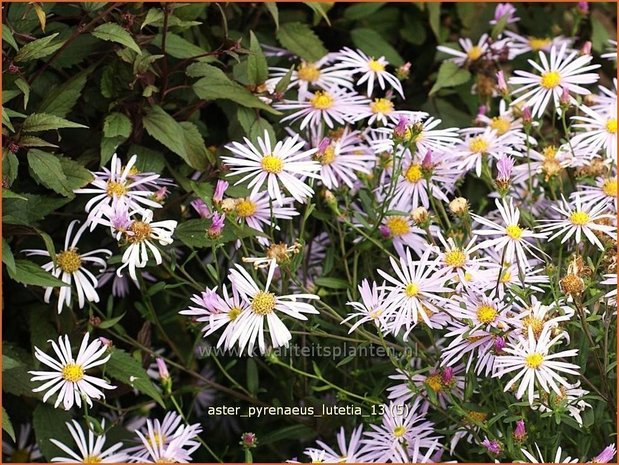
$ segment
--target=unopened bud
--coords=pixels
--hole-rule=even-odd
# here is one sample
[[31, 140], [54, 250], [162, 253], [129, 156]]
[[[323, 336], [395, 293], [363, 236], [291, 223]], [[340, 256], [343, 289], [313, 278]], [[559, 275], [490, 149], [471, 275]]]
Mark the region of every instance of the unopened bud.
[[524, 420], [518, 420], [516, 424], [516, 427], [513, 433], [514, 439], [517, 441], [521, 442], [525, 440], [527, 435], [525, 424]]
[[214, 212], [212, 216], [212, 225], [208, 228], [207, 232], [208, 236], [212, 238], [216, 238], [220, 236], [223, 230], [225, 222], [225, 214], [219, 214], [218, 212]]
[[455, 215], [463, 215], [467, 213], [469, 209], [468, 200], [462, 197], [458, 197], [449, 203], [449, 208], [451, 212]]
[[223, 200], [223, 196], [225, 192], [229, 185], [230, 184], [226, 181], [222, 180], [218, 180], [216, 184], [216, 185], [213, 196], [213, 201], [215, 204], [219, 204]]
[[429, 218], [429, 214], [427, 209], [423, 207], [418, 207], [413, 210], [410, 214], [411, 217], [416, 224], [421, 224], [425, 223], [428, 219]]
[[503, 95], [507, 95], [508, 93], [507, 83], [506, 82], [503, 71], [501, 70], [502, 71], [498, 71], [496, 75], [497, 79], [497, 88], [499, 92]]

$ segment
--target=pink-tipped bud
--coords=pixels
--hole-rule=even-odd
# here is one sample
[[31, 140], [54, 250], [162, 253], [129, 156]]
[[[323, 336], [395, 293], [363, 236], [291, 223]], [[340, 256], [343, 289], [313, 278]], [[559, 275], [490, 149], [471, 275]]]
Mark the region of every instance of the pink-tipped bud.
[[411, 62], [407, 62], [396, 69], [396, 77], [397, 75], [398, 79], [403, 80], [407, 79], [410, 75]]
[[522, 117], [523, 123], [528, 124], [532, 123], [532, 114], [531, 109], [529, 106], [525, 106], [522, 110]]
[[155, 192], [155, 200], [160, 203], [162, 203], [165, 199], [169, 193], [167, 187], [163, 186]]
[[516, 427], [513, 433], [514, 438], [518, 441], [524, 441], [527, 435], [525, 424], [524, 420], [518, 420], [516, 424]]
[[442, 384], [446, 385], [450, 385], [454, 379], [454, 371], [452, 367], [447, 367], [442, 371], [441, 376], [441, 380]]
[[496, 440], [490, 440], [486, 437], [482, 444], [488, 451], [490, 454], [495, 455], [500, 455], [502, 451], [501, 444]]
[[211, 216], [211, 212], [209, 208], [202, 199], [196, 199], [191, 202], [191, 205], [201, 218], [208, 218]]
[[506, 345], [506, 342], [504, 338], [500, 336], [499, 336], [495, 338], [494, 343], [494, 351], [498, 354], [502, 353], [502, 352]]
[[214, 212], [212, 216], [212, 223], [207, 232], [210, 237], [215, 238], [220, 236], [224, 227], [225, 221], [225, 215], [217, 213], [219, 212]]
[[409, 119], [405, 116], [400, 115], [399, 120], [395, 128], [394, 129], [394, 136], [398, 138], [402, 138], [405, 136], [407, 128], [409, 121]]
[[571, 101], [571, 99], [568, 88], [563, 86], [561, 95], [559, 100], [561, 105], [565, 106], [569, 106]]
[[156, 360], [157, 368], [158, 368], [159, 376], [161, 380], [166, 380], [170, 378], [170, 375], [168, 371], [167, 366], [163, 358], [157, 356]]
[[583, 14], [583, 15], [587, 15], [589, 12], [589, 7], [588, 2], [580, 1], [577, 7], [579, 12]]
[[501, 70], [496, 73], [497, 81], [497, 87], [500, 93], [504, 95], [508, 93], [508, 90], [507, 85], [503, 71]]
[[322, 139], [318, 145], [317, 150], [317, 154], [318, 156], [322, 156], [330, 145], [331, 141], [330, 139], [326, 137]]
[[230, 184], [226, 181], [222, 180], [218, 180], [216, 184], [216, 185], [213, 196], [213, 203], [218, 204], [223, 200], [223, 196], [229, 185]]
[[425, 170], [429, 170], [433, 168], [433, 163], [432, 154], [433, 154], [432, 150], [428, 150], [425, 155], [422, 161], [421, 167]]
[[241, 439], [241, 445], [247, 448], [251, 448], [256, 447], [257, 443], [257, 439], [255, 434], [250, 432], [247, 432], [242, 434]]
[[113, 345], [113, 341], [107, 338], [103, 337], [99, 337], [98, 339], [101, 343], [109, 348], [111, 348]]
[[581, 48], [580, 53], [582, 55], [591, 55], [592, 47], [592, 42], [590, 41], [586, 41]]

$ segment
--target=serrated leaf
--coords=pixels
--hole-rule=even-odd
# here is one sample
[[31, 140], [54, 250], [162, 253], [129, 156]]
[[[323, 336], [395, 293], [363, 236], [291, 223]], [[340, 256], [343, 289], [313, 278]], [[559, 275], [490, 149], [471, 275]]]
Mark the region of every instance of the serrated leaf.
[[35, 409], [33, 415], [33, 427], [38, 447], [45, 458], [48, 462], [55, 457], [64, 456], [66, 453], [53, 444], [49, 439], [54, 439], [64, 444], [70, 445], [74, 443], [72, 438], [66, 425], [71, 419], [71, 414], [61, 408], [55, 409], [52, 405], [44, 404], [39, 404]]
[[48, 142], [41, 138], [36, 136], [30, 135], [25, 135], [20, 138], [19, 145], [22, 147], [30, 148], [35, 147], [43, 147], [55, 148], [59, 147], [55, 144]]
[[271, 15], [275, 23], [277, 30], [279, 27], [279, 15], [278, 8], [276, 2], [264, 2], [263, 4], [267, 10]]
[[[207, 61], [214, 61], [216, 60], [215, 56], [204, 56], [208, 51], [200, 47], [176, 34], [168, 32], [166, 36], [166, 46], [165, 53], [173, 57], [180, 59], [187, 59], [194, 58], [198, 61], [202, 62]], [[152, 44], [160, 48], [162, 47], [162, 37], [160, 33], [153, 39]]]
[[5, 238], [3, 236], [2, 241], [2, 262], [6, 265], [7, 269], [14, 273], [16, 272], [15, 264], [15, 260], [13, 254], [9, 245]]
[[12, 33], [8, 26], [6, 26], [2, 28], [2, 40], [8, 43], [14, 50], [18, 51], [19, 49], [17, 42], [16, 42]]
[[165, 409], [165, 405], [161, 396], [145, 370], [136, 359], [123, 350], [117, 349], [112, 349], [111, 356], [105, 366], [106, 374], [115, 379], [129, 386], [150, 397]]
[[73, 108], [77, 102], [86, 84], [88, 76], [93, 68], [91, 67], [77, 74], [67, 81], [51, 90], [43, 100], [40, 105], [37, 112], [51, 114], [61, 117], [65, 117]]
[[122, 137], [127, 138], [131, 135], [132, 129], [132, 122], [125, 114], [118, 112], [113, 112], [106, 116], [103, 127], [103, 132], [105, 137], [110, 138], [119, 136]]
[[73, 190], [70, 187], [68, 180], [63, 171], [61, 163], [56, 155], [36, 149], [32, 149], [28, 151], [27, 157], [29, 165], [35, 175], [37, 180], [46, 187], [66, 197], [74, 198]]
[[140, 48], [129, 32], [124, 29], [119, 25], [115, 23], [110, 22], [101, 25], [94, 29], [91, 33], [93, 36], [103, 40], [118, 43], [127, 47], [139, 54], [142, 53]]
[[7, 413], [4, 408], [3, 406], [2, 408], [2, 429], [8, 434], [10, 438], [14, 441], [16, 440], [15, 436], [15, 432], [13, 426]]
[[6, 198], [4, 194], [8, 189], [2, 189], [5, 200], [3, 202], [3, 222], [9, 224], [32, 225], [37, 221], [43, 218], [51, 212], [59, 208], [71, 200], [65, 197], [57, 198], [49, 196], [42, 196], [24, 193], [20, 194], [18, 198]]
[[30, 87], [28, 83], [23, 79], [18, 77], [15, 81], [15, 85], [20, 89], [24, 96], [24, 110], [25, 110], [28, 104], [29, 99], [30, 95]]
[[372, 29], [366, 28], [355, 28], [351, 33], [351, 38], [356, 47], [357, 47], [369, 55], [376, 58], [383, 56], [394, 66], [399, 66], [403, 64], [404, 60], [400, 55], [379, 33]]
[[359, 3], [353, 4], [346, 9], [343, 16], [349, 20], [357, 20], [369, 17], [375, 13], [386, 4], [382, 2], [372, 2], [370, 3]]
[[14, 59], [15, 62], [24, 62], [33, 60], [43, 58], [55, 52], [63, 45], [64, 41], [53, 41], [58, 36], [58, 32], [51, 35], [35, 40], [25, 45], [19, 50]]
[[3, 106], [0, 110], [2, 114], [2, 122], [3, 126], [6, 126], [11, 132], [15, 132], [15, 130], [10, 120], [9, 114], [8, 113], [4, 107]]
[[[307, 6], [313, 10], [317, 17], [321, 17], [325, 20], [328, 25], [331, 26], [331, 23], [326, 13], [333, 7], [334, 3], [320, 2], [302, 2]], [[314, 21], [315, 25], [319, 22], [319, 19]]]
[[250, 84], [258, 85], [264, 83], [268, 77], [268, 69], [267, 62], [259, 42], [254, 33], [250, 31], [250, 53], [248, 56], [247, 68], [248, 72], [248, 79]]
[[121, 136], [117, 136], [112, 138], [102, 137], [100, 145], [100, 165], [103, 166], [107, 165], [107, 164], [112, 157], [116, 150], [120, 145], [126, 141], [126, 137]]
[[22, 127], [22, 131], [28, 133], [37, 132], [65, 128], [87, 128], [87, 126], [69, 121], [61, 117], [52, 114], [40, 113], [33, 113], [24, 120]]
[[439, 69], [436, 81], [429, 93], [430, 96], [435, 94], [439, 90], [443, 88], [454, 87], [468, 82], [471, 77], [470, 72], [461, 68], [456, 64], [450, 61], [444, 61], [441, 65]]
[[83, 187], [90, 183], [94, 178], [93, 174], [79, 163], [67, 157], [60, 157], [59, 160], [62, 166], [62, 169], [69, 183], [69, 187], [73, 190], [75, 190]]
[[215, 100], [219, 99], [230, 100], [246, 107], [262, 109], [276, 115], [282, 114], [268, 105], [250, 92], [244, 87], [228, 78], [223, 71], [216, 67], [204, 64], [200, 64], [202, 70], [206, 75], [194, 83], [193, 87], [194, 91], [199, 98], [206, 100]]
[[56, 278], [50, 273], [42, 269], [40, 266], [33, 262], [28, 260], [15, 260], [15, 270], [13, 273], [7, 268], [8, 273], [10, 278], [17, 282], [27, 285], [33, 285], [43, 287], [65, 287], [69, 285]]
[[310, 28], [308, 25], [300, 22], [289, 22], [281, 25], [277, 32], [276, 36], [281, 45], [292, 52], [304, 59], [311, 62], [318, 61], [326, 55], [327, 51], [322, 42]]

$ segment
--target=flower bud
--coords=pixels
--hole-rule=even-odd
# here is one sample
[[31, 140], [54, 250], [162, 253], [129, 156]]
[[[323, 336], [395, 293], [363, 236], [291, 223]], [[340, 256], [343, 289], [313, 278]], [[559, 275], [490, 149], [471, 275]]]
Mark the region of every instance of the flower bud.
[[156, 362], [158, 369], [160, 379], [163, 389], [166, 394], [170, 394], [172, 389], [172, 380], [167, 368], [165, 361], [161, 357], [157, 357]]
[[583, 1], [579, 1], [577, 7], [578, 11], [583, 15], [587, 15], [589, 12], [589, 7], [588, 2]]
[[453, 214], [458, 216], [466, 214], [468, 212], [469, 208], [467, 199], [462, 197], [458, 197], [453, 200], [449, 203], [449, 209]]
[[399, 120], [395, 128], [394, 129], [394, 137], [397, 139], [401, 139], [405, 137], [407, 131], [407, 127], [409, 122], [409, 119], [405, 116], [400, 115]]
[[402, 65], [396, 69], [396, 75], [399, 80], [405, 80], [409, 78], [410, 74], [411, 62], [407, 62]]
[[222, 180], [218, 180], [216, 184], [216, 185], [213, 197], [213, 203], [218, 204], [222, 202], [224, 194], [229, 185], [230, 184], [226, 181]]
[[525, 424], [524, 420], [518, 420], [516, 424], [516, 427], [513, 433], [513, 436], [515, 440], [521, 442], [525, 440], [527, 435]]
[[507, 83], [506, 83], [503, 71], [501, 70], [502, 71], [498, 71], [496, 75], [497, 79], [497, 88], [499, 92], [503, 95], [507, 95], [508, 93]]
[[481, 445], [485, 447], [490, 454], [499, 456], [502, 452], [502, 448], [500, 443], [496, 440], [490, 440], [486, 437], [484, 441], [483, 441]]
[[208, 228], [207, 232], [208, 236], [212, 238], [216, 238], [220, 236], [224, 227], [225, 219], [225, 214], [219, 214], [218, 212], [214, 212], [212, 216], [212, 225]]
[[196, 199], [191, 202], [191, 206], [194, 208], [201, 218], [208, 218], [212, 215], [209, 208], [202, 199]]
[[423, 207], [418, 207], [413, 210], [410, 214], [411, 217], [416, 224], [422, 224], [426, 222], [429, 218], [429, 214], [427, 209]]
[[257, 439], [255, 434], [250, 432], [247, 432], [242, 434], [241, 439], [241, 445], [246, 448], [253, 448], [257, 446]]
[[580, 50], [580, 54], [583, 55], [591, 55], [592, 45], [591, 41], [586, 41], [583, 45]]

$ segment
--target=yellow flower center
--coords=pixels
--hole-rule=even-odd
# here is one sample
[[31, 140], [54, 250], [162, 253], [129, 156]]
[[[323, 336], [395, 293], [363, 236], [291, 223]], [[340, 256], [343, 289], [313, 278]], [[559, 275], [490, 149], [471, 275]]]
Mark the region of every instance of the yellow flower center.
[[559, 85], [561, 81], [561, 77], [558, 71], [549, 71], [542, 74], [541, 80], [540, 82], [541, 86], [547, 89], [553, 89]]
[[498, 135], [502, 135], [506, 133], [510, 129], [511, 125], [510, 121], [508, 119], [500, 117], [493, 117], [490, 123], [490, 127], [496, 131]]
[[62, 368], [61, 374], [63, 379], [70, 382], [75, 383], [83, 379], [84, 375], [84, 371], [82, 366], [73, 363], [69, 363]]
[[456, 268], [460, 268], [464, 266], [466, 262], [466, 254], [460, 249], [455, 249], [449, 251], [445, 253], [444, 260], [445, 264], [452, 267]]
[[111, 197], [120, 197], [126, 194], [127, 190], [125, 184], [126, 183], [120, 183], [113, 181], [108, 181], [106, 189], [107, 195]]
[[390, 232], [391, 236], [396, 237], [402, 236], [406, 234], [410, 231], [410, 227], [407, 218], [402, 216], [391, 216], [386, 221], [386, 225]]
[[101, 459], [99, 456], [95, 455], [88, 455], [83, 459], [82, 463], [101, 463]]
[[506, 227], [506, 232], [507, 236], [515, 240], [519, 240], [522, 237], [523, 231], [517, 224], [513, 224]]
[[325, 110], [330, 108], [333, 106], [334, 100], [328, 92], [324, 91], [317, 91], [314, 95], [309, 101], [313, 108], [320, 110]]
[[236, 211], [238, 216], [244, 218], [254, 215], [257, 209], [257, 204], [252, 201], [248, 198], [241, 199], [236, 205]]
[[467, 52], [467, 56], [469, 60], [474, 61], [478, 59], [482, 56], [483, 52], [483, 49], [479, 46], [475, 45], [470, 48]]
[[147, 437], [147, 443], [153, 447], [159, 447], [163, 445], [166, 441], [167, 439], [164, 435], [160, 435], [160, 434], [156, 432], [151, 436]]
[[269, 173], [278, 174], [283, 171], [284, 164], [283, 160], [278, 157], [269, 154], [264, 156], [261, 161], [261, 166], [263, 170]]
[[409, 166], [409, 167], [406, 171], [404, 175], [404, 176], [408, 182], [412, 183], [416, 183], [420, 181], [423, 177], [423, 172], [422, 174], [421, 166], [418, 164], [413, 164]]
[[527, 327], [527, 332], [529, 327], [533, 330], [534, 335], [537, 337], [540, 335], [544, 325], [544, 321], [537, 318], [531, 315], [523, 318], [522, 322], [526, 329]]
[[375, 320], [379, 318], [382, 314], [383, 313], [383, 309], [375, 309], [369, 313], [370, 318]]
[[407, 284], [404, 290], [405, 291], [405, 295], [410, 298], [417, 296], [419, 293], [420, 289], [418, 285], [414, 283], [410, 283], [408, 284]]
[[385, 66], [376, 60], [374, 59], [370, 59], [372, 60], [368, 61], [368, 66], [371, 71], [378, 72], [382, 72], [385, 70]]
[[502, 284], [506, 284], [510, 282], [512, 276], [509, 270], [505, 270], [502, 274], [502, 275], [500, 280]]
[[56, 259], [57, 263], [61, 270], [67, 273], [74, 273], [80, 268], [81, 264], [81, 257], [74, 248], [69, 250], [63, 251], [56, 255]]
[[128, 235], [128, 241], [132, 243], [142, 242], [150, 237], [152, 230], [151, 226], [145, 222], [139, 221], [135, 221], [127, 228], [134, 234]]
[[489, 305], [481, 305], [477, 310], [476, 314], [479, 321], [484, 324], [488, 324], [494, 322], [496, 319], [498, 314], [497, 309]]
[[557, 153], [557, 149], [554, 145], [550, 145], [550, 146], [545, 147], [542, 152], [543, 155], [545, 159], [553, 159], [555, 158]]
[[393, 431], [393, 435], [397, 438], [399, 438], [403, 436], [406, 432], [406, 427], [402, 425], [395, 427]]
[[308, 82], [312, 83], [317, 81], [320, 77], [320, 71], [313, 63], [309, 63], [303, 62], [297, 69], [297, 75], [299, 79]]
[[547, 47], [551, 44], [551, 39], [547, 38], [546, 38], [529, 37], [528, 41], [529, 45], [533, 51], [538, 51], [543, 49]]
[[532, 353], [534, 354], [530, 354], [525, 357], [525, 365], [529, 368], [538, 369], [544, 361], [544, 356], [539, 353]]
[[177, 461], [172, 458], [162, 457], [159, 458], [155, 460], [155, 463], [177, 463]]
[[136, 165], [132, 166], [130, 170], [129, 171], [128, 175], [131, 176], [135, 176], [141, 172], [139, 170]]
[[472, 411], [468, 411], [467, 414], [468, 418], [469, 418], [475, 422], [482, 423], [485, 421], [488, 415], [487, 413], [481, 412]]
[[325, 150], [318, 160], [323, 166], [332, 164], [335, 161], [336, 157], [335, 148], [331, 145], [329, 145]]
[[254, 312], [259, 315], [266, 315], [271, 313], [275, 307], [276, 303], [276, 299], [274, 294], [268, 292], [260, 291], [254, 297], [251, 303], [251, 307]]
[[425, 383], [432, 391], [437, 392], [441, 391], [443, 386], [442, 384], [441, 377], [439, 374], [434, 374], [429, 376], [425, 379]]
[[469, 150], [474, 153], [485, 153], [488, 149], [488, 144], [486, 140], [482, 137], [478, 136], [473, 138], [469, 141]]
[[617, 178], [615, 177], [604, 181], [603, 185], [602, 186], [602, 190], [607, 196], [612, 197], [616, 197], [617, 195]]
[[238, 307], [234, 307], [230, 309], [228, 313], [228, 317], [230, 321], [235, 321], [241, 313], [243, 311]]
[[569, 218], [572, 224], [580, 226], [586, 225], [590, 220], [590, 219], [589, 215], [585, 212], [581, 211], [577, 211], [572, 213], [571, 213]]
[[376, 113], [387, 114], [391, 113], [393, 111], [394, 107], [393, 103], [389, 100], [384, 98], [378, 98], [371, 102], [370, 105], [371, 111], [376, 114]]
[[609, 118], [607, 122], [606, 123], [606, 131], [612, 134], [616, 134], [617, 132], [617, 119], [615, 118]]

